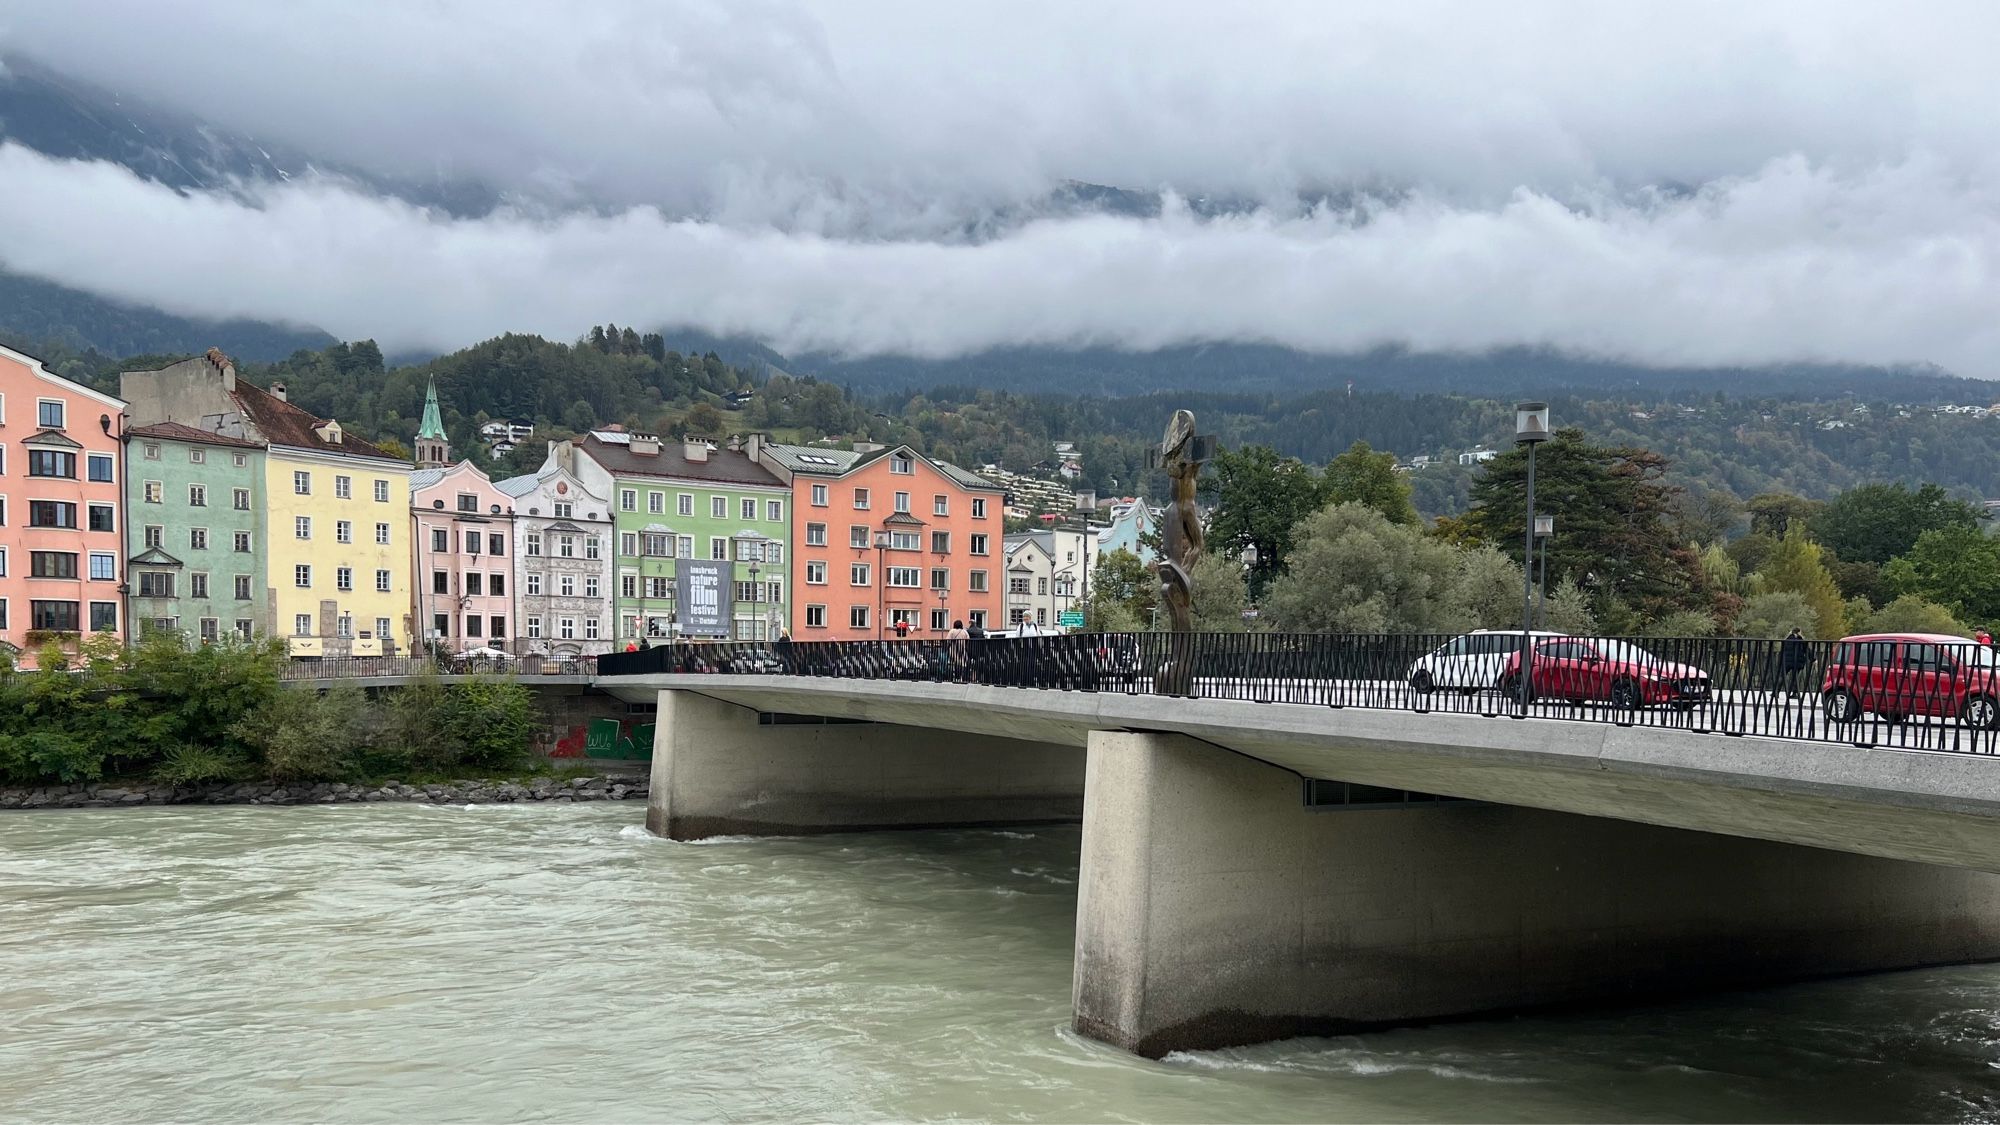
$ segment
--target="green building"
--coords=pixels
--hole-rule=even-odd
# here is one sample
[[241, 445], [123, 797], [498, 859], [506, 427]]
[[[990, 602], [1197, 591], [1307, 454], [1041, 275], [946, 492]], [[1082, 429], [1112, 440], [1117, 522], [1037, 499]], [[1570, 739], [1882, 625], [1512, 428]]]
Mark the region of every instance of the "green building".
[[592, 432], [579, 442], [553, 445], [550, 462], [568, 470], [593, 493], [610, 498], [614, 524], [605, 570], [612, 591], [617, 646], [678, 636], [758, 640], [774, 638], [790, 627], [786, 592], [792, 490], [733, 440], [724, 447], [701, 437], [663, 443], [657, 436], [611, 428]]
[[231, 635], [244, 639], [269, 634], [265, 513], [267, 509], [264, 448], [256, 444], [168, 421], [128, 430], [126, 492], [129, 618], [135, 639], [154, 629], [180, 630], [197, 640], [212, 641]]

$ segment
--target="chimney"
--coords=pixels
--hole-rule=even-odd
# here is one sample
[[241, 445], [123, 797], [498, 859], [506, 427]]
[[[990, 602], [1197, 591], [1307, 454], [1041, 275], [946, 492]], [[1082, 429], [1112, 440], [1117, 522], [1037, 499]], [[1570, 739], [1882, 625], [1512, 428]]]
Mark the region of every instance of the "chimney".
[[760, 433], [753, 432], [745, 436], [743, 451], [753, 461], [759, 460], [765, 443], [765, 437]]
[[274, 397], [280, 401], [288, 401], [286, 385], [281, 382], [270, 384], [268, 392]]
[[852, 447], [853, 452], [865, 454], [882, 450], [885, 446], [881, 443], [869, 441], [855, 441]]
[[636, 432], [630, 434], [628, 447], [633, 454], [643, 456], [656, 456], [660, 453], [661, 447], [658, 435]]
[[691, 463], [705, 463], [708, 458], [708, 444], [706, 439], [697, 436], [689, 435], [684, 438], [684, 459]]
[[740, 437], [736, 435], [731, 435], [727, 443], [727, 449], [733, 453], [741, 451], [741, 444]]

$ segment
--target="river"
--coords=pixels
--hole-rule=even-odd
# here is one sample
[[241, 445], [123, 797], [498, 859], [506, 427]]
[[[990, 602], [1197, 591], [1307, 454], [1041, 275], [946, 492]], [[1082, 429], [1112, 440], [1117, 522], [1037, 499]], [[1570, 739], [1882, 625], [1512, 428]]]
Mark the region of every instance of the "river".
[[1854, 978], [1612, 1013], [1498, 1019], [1144, 1061], [1078, 1038], [1067, 1029], [1078, 832], [1074, 828], [876, 834], [677, 845], [646, 836], [637, 802], [596, 806], [195, 808], [0, 814], [0, 1120], [248, 1122], [1003, 1119], [1048, 1121], [1809, 1120], [1988, 1120], [2000, 1113], [2000, 967], [1979, 967]]

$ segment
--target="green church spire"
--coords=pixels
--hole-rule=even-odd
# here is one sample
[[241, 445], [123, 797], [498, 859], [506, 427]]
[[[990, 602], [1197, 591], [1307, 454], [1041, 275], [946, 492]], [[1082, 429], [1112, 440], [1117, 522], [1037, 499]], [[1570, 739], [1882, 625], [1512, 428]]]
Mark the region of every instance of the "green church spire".
[[420, 428], [416, 436], [420, 439], [446, 440], [446, 433], [442, 424], [434, 378], [428, 384], [423, 415]]

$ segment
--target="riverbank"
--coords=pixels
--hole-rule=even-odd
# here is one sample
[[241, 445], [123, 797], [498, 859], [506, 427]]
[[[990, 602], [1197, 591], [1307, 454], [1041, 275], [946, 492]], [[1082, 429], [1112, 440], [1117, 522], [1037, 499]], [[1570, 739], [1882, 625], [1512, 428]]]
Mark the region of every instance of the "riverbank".
[[251, 782], [180, 786], [134, 781], [0, 788], [0, 810], [142, 807], [166, 805], [278, 805], [393, 802], [450, 805], [530, 802], [569, 803], [645, 799], [649, 789], [646, 775], [594, 775], [528, 776], [511, 780], [473, 779], [407, 784], [395, 779], [376, 783], [318, 782]]

